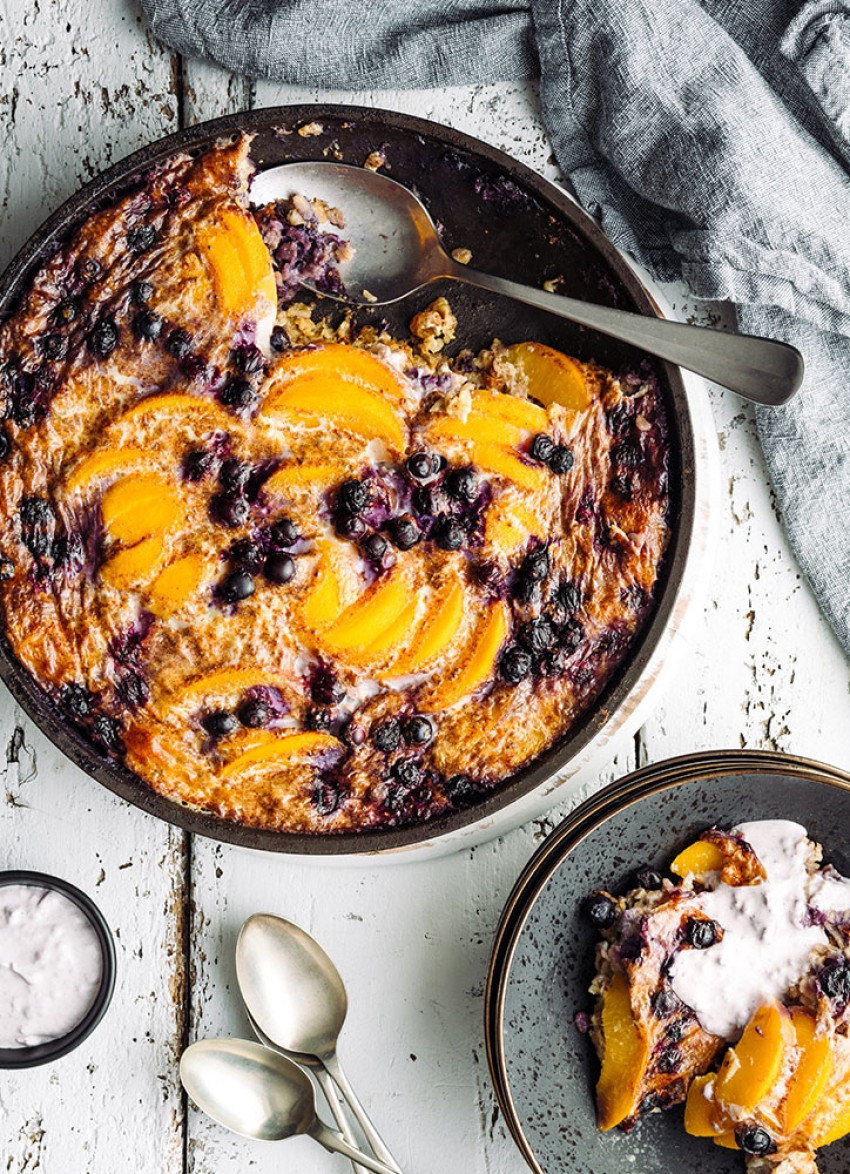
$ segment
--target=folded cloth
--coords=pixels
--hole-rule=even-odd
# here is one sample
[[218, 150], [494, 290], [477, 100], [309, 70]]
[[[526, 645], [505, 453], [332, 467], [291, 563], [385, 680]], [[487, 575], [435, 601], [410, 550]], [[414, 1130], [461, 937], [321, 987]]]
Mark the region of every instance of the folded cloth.
[[850, 654], [850, 543], [845, 536], [850, 512], [850, 19], [850, 3], [843, 0], [746, 0], [465, 0], [386, 1], [368, 7], [344, 0], [141, 0], [157, 36], [186, 54], [209, 57], [232, 70], [294, 82], [347, 88], [431, 86], [530, 76], [539, 68], [544, 119], [560, 166], [578, 197], [618, 246], [633, 254], [660, 280], [683, 279], [697, 297], [734, 303], [741, 330], [785, 339], [799, 346], [808, 361], [805, 386], [783, 409], [758, 409], [758, 427], [780, 518], [825, 614]]

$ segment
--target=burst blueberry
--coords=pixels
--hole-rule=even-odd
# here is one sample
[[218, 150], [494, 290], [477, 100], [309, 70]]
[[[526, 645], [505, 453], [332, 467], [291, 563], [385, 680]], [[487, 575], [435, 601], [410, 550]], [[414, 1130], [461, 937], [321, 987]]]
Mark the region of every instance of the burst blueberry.
[[82, 721], [91, 716], [94, 708], [94, 697], [85, 687], [75, 682], [70, 682], [63, 686], [60, 695], [60, 705], [72, 718], [78, 721]]
[[149, 249], [154, 243], [156, 236], [156, 230], [152, 225], [146, 224], [140, 224], [131, 228], [127, 234], [127, 243], [131, 252], [138, 255]]
[[337, 534], [342, 538], [356, 542], [363, 538], [367, 531], [366, 523], [359, 515], [342, 512], [337, 514], [334, 519], [334, 523]]
[[422, 780], [422, 767], [416, 759], [410, 758], [404, 758], [395, 762], [391, 770], [392, 777], [400, 784], [406, 788], [410, 789], [419, 785]]
[[272, 349], [279, 353], [289, 349], [290, 344], [289, 339], [284, 329], [280, 326], [276, 326], [271, 330], [270, 341], [270, 345]]
[[534, 436], [531, 441], [529, 447], [529, 455], [535, 460], [542, 463], [546, 463], [550, 458], [555, 447], [553, 439], [547, 434], [541, 433]]
[[466, 538], [466, 532], [462, 523], [457, 519], [441, 514], [436, 520], [432, 532], [433, 539], [440, 548], [447, 551], [456, 551], [461, 549]]
[[233, 408], [238, 411], [248, 410], [257, 403], [257, 392], [251, 383], [243, 378], [232, 378], [224, 387], [219, 394], [220, 402], [225, 406]]
[[433, 727], [430, 721], [423, 716], [415, 715], [405, 720], [403, 724], [403, 733], [405, 741], [410, 745], [419, 747], [427, 745], [433, 737]]
[[263, 567], [264, 556], [260, 547], [252, 538], [242, 538], [232, 544], [227, 553], [228, 562], [235, 568], [255, 575]]
[[108, 318], [103, 318], [95, 325], [88, 337], [89, 348], [98, 359], [106, 359], [112, 354], [118, 344], [118, 330], [114, 323]]
[[518, 639], [521, 645], [529, 652], [533, 654], [539, 654], [545, 652], [552, 644], [554, 640], [554, 630], [549, 620], [544, 617], [540, 617], [529, 620], [521, 626], [518, 632]]
[[547, 550], [541, 549], [529, 553], [524, 560], [520, 568], [522, 576], [529, 582], [541, 582], [548, 576], [550, 568], [550, 559]]
[[402, 515], [391, 520], [387, 528], [391, 540], [398, 549], [404, 551], [412, 549], [420, 539], [421, 535], [418, 527], [413, 519], [408, 515]]
[[636, 871], [636, 881], [638, 886], [648, 891], [659, 890], [662, 886], [662, 878], [659, 872], [650, 866], [644, 866]]
[[280, 517], [272, 524], [269, 530], [269, 540], [272, 547], [276, 548], [292, 546], [299, 539], [299, 532], [295, 523], [289, 517]]
[[371, 499], [371, 492], [368, 483], [355, 479], [348, 479], [340, 485], [337, 495], [338, 506], [343, 510], [352, 514], [358, 514], [366, 508]]
[[394, 718], [387, 718], [378, 725], [372, 732], [372, 740], [377, 749], [385, 753], [390, 753], [396, 750], [401, 743], [401, 729], [398, 720]]
[[154, 286], [148, 281], [140, 280], [133, 283], [131, 290], [131, 298], [134, 303], [139, 306], [145, 306], [150, 300], [154, 292]]
[[255, 345], [251, 344], [238, 348], [233, 352], [235, 365], [239, 371], [246, 375], [258, 374], [264, 369], [265, 361], [262, 351]]
[[321, 666], [314, 670], [310, 688], [312, 700], [321, 706], [333, 706], [339, 704], [345, 696], [345, 690], [329, 667]]
[[117, 719], [107, 716], [102, 716], [95, 719], [92, 728], [92, 735], [97, 744], [108, 753], [117, 754], [123, 749], [122, 730], [121, 724]]
[[270, 718], [270, 709], [267, 703], [260, 698], [250, 698], [241, 704], [237, 712], [239, 720], [245, 728], [257, 729], [266, 726]]
[[239, 724], [236, 717], [230, 711], [218, 710], [206, 714], [202, 720], [202, 724], [207, 733], [216, 738], [228, 736], [236, 730]]
[[49, 360], [56, 360], [63, 356], [67, 347], [67, 340], [60, 334], [51, 333], [44, 336], [41, 341], [41, 350], [44, 356]]
[[568, 447], [561, 445], [555, 446], [547, 461], [549, 467], [554, 474], [561, 476], [570, 471], [574, 464], [574, 457], [572, 452]]
[[314, 732], [329, 732], [332, 725], [332, 715], [329, 709], [310, 709], [306, 714], [304, 720], [304, 725], [307, 730]]
[[9, 456], [11, 449], [11, 443], [6, 426], [0, 423], [0, 461], [5, 461]]
[[241, 494], [245, 491], [250, 475], [250, 469], [246, 464], [234, 458], [223, 461], [219, 474], [219, 483], [223, 489]]
[[532, 666], [532, 658], [524, 649], [517, 647], [510, 647], [503, 653], [500, 663], [500, 672], [505, 681], [514, 685], [518, 684], [530, 674]]
[[458, 773], [446, 779], [443, 785], [446, 796], [455, 807], [462, 808], [468, 806], [478, 798], [481, 792], [479, 786], [466, 774]]
[[365, 538], [361, 544], [361, 550], [365, 558], [377, 565], [381, 563], [388, 549], [388, 543], [380, 534], [372, 533]]
[[211, 500], [211, 507], [213, 518], [230, 528], [235, 528], [243, 524], [247, 519], [249, 512], [248, 502], [241, 496], [237, 494], [217, 494]]
[[217, 462], [213, 453], [205, 449], [199, 449], [188, 452], [183, 460], [182, 469], [185, 480], [194, 483], [200, 482], [212, 471]]

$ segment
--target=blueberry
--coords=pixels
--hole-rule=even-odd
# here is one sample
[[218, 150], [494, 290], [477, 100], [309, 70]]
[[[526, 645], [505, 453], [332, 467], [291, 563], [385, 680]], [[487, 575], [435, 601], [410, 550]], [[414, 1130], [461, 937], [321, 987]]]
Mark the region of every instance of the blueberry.
[[518, 632], [518, 638], [520, 643], [528, 652], [538, 654], [546, 651], [553, 643], [555, 633], [549, 620], [544, 617], [540, 617], [528, 621], [521, 626]]
[[258, 374], [264, 369], [265, 361], [262, 351], [255, 345], [249, 344], [234, 351], [234, 358], [237, 369], [246, 375]]
[[85, 552], [82, 540], [79, 535], [73, 533], [56, 536], [52, 545], [51, 556], [56, 567], [64, 567], [70, 570], [80, 569], [85, 561]]
[[257, 401], [257, 393], [251, 383], [243, 378], [232, 378], [224, 387], [219, 394], [220, 401], [224, 406], [231, 407], [237, 410], [249, 410]]
[[161, 336], [163, 322], [161, 316], [154, 311], [145, 309], [136, 314], [133, 319], [133, 332], [140, 339], [148, 341], [155, 341]]
[[145, 703], [149, 696], [149, 690], [147, 685], [140, 675], [133, 673], [129, 673], [122, 678], [117, 687], [117, 694], [124, 705], [133, 711]]
[[478, 482], [473, 468], [466, 467], [452, 470], [447, 474], [444, 480], [444, 488], [446, 493], [455, 500], [468, 504], [474, 502], [478, 495]]
[[270, 709], [267, 703], [259, 698], [252, 698], [242, 703], [237, 711], [239, 720], [244, 727], [255, 729], [263, 727], [268, 723], [270, 716]]
[[464, 543], [466, 536], [466, 532], [463, 523], [442, 513], [436, 520], [432, 532], [433, 539], [440, 548], [447, 551], [455, 551], [460, 550]]
[[231, 458], [223, 462], [219, 475], [219, 482], [223, 489], [241, 493], [243, 492], [250, 476], [250, 470], [246, 465], [235, 458]]
[[406, 551], [414, 547], [421, 537], [419, 529], [414, 520], [408, 515], [402, 515], [391, 520], [387, 528], [392, 542], [399, 550]]
[[431, 480], [437, 473], [440, 464], [432, 455], [425, 452], [417, 452], [410, 455], [405, 462], [405, 469], [409, 477], [416, 482], [423, 483]]
[[680, 1069], [683, 1057], [681, 1052], [677, 1046], [667, 1046], [662, 1049], [657, 1058], [657, 1068], [659, 1072], [666, 1074], [672, 1074], [676, 1072]]
[[547, 463], [552, 454], [555, 447], [554, 442], [550, 436], [544, 433], [541, 433], [534, 436], [531, 441], [529, 447], [529, 454], [533, 459], [542, 463]]
[[67, 345], [66, 339], [60, 334], [46, 334], [41, 341], [41, 351], [48, 360], [54, 360], [60, 358], [65, 352]]
[[62, 326], [69, 325], [78, 318], [79, 309], [76, 303], [71, 299], [67, 299], [57, 305], [53, 311], [51, 317], [53, 324], [57, 326]]
[[680, 1019], [670, 1024], [665, 1033], [665, 1040], [670, 1044], [677, 1044], [681, 1042], [687, 1033], [687, 1028], [685, 1020]]
[[112, 354], [118, 344], [118, 331], [114, 323], [109, 318], [104, 318], [97, 323], [88, 337], [88, 345], [93, 354], [100, 359], [106, 359]]
[[186, 480], [193, 483], [200, 482], [207, 474], [211, 472], [216, 463], [216, 459], [213, 453], [204, 449], [198, 449], [188, 452], [183, 460], [182, 467], [183, 475]]
[[818, 975], [818, 981], [821, 989], [827, 997], [838, 1002], [844, 1003], [850, 1000], [850, 961], [843, 957], [839, 957], [830, 960], [822, 967]]
[[264, 554], [256, 542], [249, 538], [242, 538], [232, 544], [227, 553], [228, 561], [233, 567], [251, 574], [257, 574], [262, 567], [264, 562]]
[[545, 548], [529, 553], [524, 560], [520, 568], [522, 576], [529, 582], [541, 582], [549, 575], [550, 566], [549, 554]]
[[156, 236], [156, 232], [153, 226], [148, 224], [142, 224], [133, 227], [127, 234], [127, 243], [130, 251], [137, 255], [149, 249], [153, 244]]
[[460, 808], [467, 806], [476, 800], [481, 792], [479, 786], [465, 774], [455, 774], [444, 781], [444, 790], [447, 797], [454, 806]]
[[216, 738], [224, 737], [232, 733], [237, 729], [238, 723], [237, 719], [232, 713], [222, 710], [217, 710], [206, 714], [202, 720], [202, 724], [207, 733]]
[[221, 586], [220, 593], [223, 600], [228, 603], [236, 603], [248, 598], [254, 594], [255, 586], [253, 578], [246, 571], [234, 571], [226, 577]]
[[717, 936], [716, 925], [713, 920], [698, 918], [688, 918], [686, 925], [686, 937], [688, 942], [693, 948], [700, 949], [708, 948], [715, 944]]
[[366, 524], [359, 515], [342, 512], [336, 515], [334, 521], [336, 532], [342, 538], [355, 542], [360, 540], [367, 532]]
[[641, 462], [641, 454], [638, 445], [632, 441], [625, 441], [611, 450], [611, 457], [612, 461], [619, 469], [632, 471], [636, 469]]
[[94, 258], [80, 258], [77, 263], [76, 267], [80, 275], [86, 280], [90, 282], [97, 280], [100, 276], [102, 271], [102, 267], [99, 261]]
[[330, 668], [324, 666], [315, 670], [313, 676], [311, 684], [311, 697], [318, 705], [331, 706], [339, 704], [345, 696], [345, 690], [338, 681]]
[[479, 562], [472, 566], [470, 572], [473, 582], [491, 591], [495, 591], [501, 584], [502, 580], [501, 572], [497, 562], [488, 560]]
[[675, 1012], [680, 1006], [680, 1001], [673, 991], [669, 986], [666, 985], [659, 988], [653, 996], [651, 1002], [653, 1011], [657, 1018], [662, 1019], [667, 1018]]
[[739, 1127], [735, 1133], [736, 1139], [741, 1149], [746, 1153], [754, 1155], [763, 1155], [774, 1152], [776, 1147], [767, 1131], [760, 1127]]
[[214, 518], [230, 528], [235, 528], [241, 525], [246, 521], [249, 511], [248, 503], [243, 497], [236, 494], [217, 494], [211, 500], [211, 507]]
[[446, 497], [439, 485], [419, 485], [413, 491], [411, 499], [412, 505], [416, 513], [427, 516], [438, 514], [446, 507]]
[[292, 520], [287, 517], [283, 517], [276, 520], [271, 526], [269, 532], [269, 538], [271, 546], [277, 548], [291, 546], [298, 540], [299, 536], [298, 528]]
[[503, 653], [500, 663], [501, 676], [510, 684], [517, 684], [528, 676], [532, 667], [532, 660], [530, 655], [522, 649], [517, 647], [511, 647]]
[[362, 725], [352, 716], [342, 731], [341, 737], [346, 744], [355, 748], [363, 744], [366, 740], [366, 732]]
[[131, 298], [134, 303], [139, 306], [145, 306], [150, 300], [154, 292], [154, 286], [148, 281], [141, 280], [133, 283], [131, 289]]
[[119, 753], [123, 747], [121, 724], [116, 718], [102, 716], [95, 719], [92, 728], [92, 734], [95, 741], [108, 753]]
[[15, 572], [14, 563], [5, 556], [0, 556], [0, 582], [10, 581], [14, 576]]
[[579, 609], [581, 605], [581, 595], [578, 588], [572, 583], [562, 583], [555, 592], [553, 597], [556, 604], [563, 608], [568, 616], [575, 614]]
[[569, 620], [560, 630], [558, 636], [558, 641], [559, 645], [566, 653], [570, 653], [576, 650], [584, 637], [584, 631], [580, 623], [575, 620]]
[[284, 552], [273, 552], [267, 558], [264, 567], [265, 578], [272, 584], [281, 585], [285, 584], [293, 578], [296, 572], [296, 566], [292, 557]]
[[4, 424], [0, 424], [0, 461], [5, 461], [9, 455], [11, 448], [11, 442]]
[[637, 870], [635, 875], [638, 886], [649, 891], [661, 889], [662, 885], [662, 878], [660, 874], [650, 866], [644, 866]]
[[633, 496], [633, 486], [631, 481], [625, 476], [621, 475], [612, 479], [611, 484], [612, 491], [618, 495], [623, 501], [631, 501]]
[[327, 709], [311, 709], [307, 713], [304, 719], [304, 725], [306, 729], [315, 732], [327, 732], [331, 729], [332, 721], [332, 717], [331, 712]]
[[414, 758], [405, 758], [396, 761], [391, 769], [392, 776], [403, 786], [409, 789], [418, 786], [422, 779], [422, 769], [420, 763]]
[[372, 733], [372, 740], [377, 749], [385, 753], [390, 753], [398, 749], [401, 742], [401, 728], [397, 719], [390, 717], [381, 722]]
[[540, 583], [520, 576], [514, 581], [513, 588], [513, 597], [520, 603], [531, 607], [535, 607], [539, 605], [542, 599], [542, 588]]
[[288, 336], [283, 328], [279, 326], [275, 326], [271, 331], [270, 340], [270, 344], [272, 349], [279, 353], [288, 349], [290, 345]]
[[547, 652], [542, 659], [541, 664], [542, 671], [546, 677], [553, 678], [558, 678], [562, 676], [566, 670], [567, 657], [563, 649], [556, 648]]
[[168, 352], [171, 356], [178, 360], [184, 359], [189, 353], [191, 349], [191, 339], [187, 331], [179, 327], [172, 330], [167, 337], [165, 345]]
[[386, 553], [388, 548], [388, 543], [380, 534], [372, 533], [365, 538], [361, 544], [361, 550], [365, 558], [376, 564], [380, 564]]
[[357, 514], [364, 510], [371, 500], [371, 494], [370, 487], [365, 483], [356, 479], [349, 479], [342, 483], [337, 494], [337, 501], [340, 508], [344, 511], [351, 514]]
[[323, 816], [328, 816], [334, 813], [339, 807], [342, 801], [342, 792], [338, 781], [333, 779], [321, 779], [313, 790], [312, 801], [318, 813]]
[[603, 892], [593, 892], [586, 900], [583, 907], [585, 915], [592, 925], [599, 929], [609, 928], [614, 922], [617, 914], [616, 905], [613, 899]]
[[574, 457], [572, 451], [564, 445], [556, 445], [549, 457], [547, 462], [552, 472], [559, 476], [566, 474], [574, 466]]
[[408, 718], [404, 723], [403, 728], [405, 741], [412, 746], [423, 746], [428, 744], [433, 736], [433, 728], [431, 722], [426, 718], [418, 715]]
[[50, 551], [54, 540], [55, 520], [52, 508], [45, 499], [37, 497], [26, 497], [21, 501], [20, 510], [23, 543], [35, 558], [44, 558]]
[[71, 682], [63, 686], [60, 695], [60, 705], [74, 720], [84, 720], [92, 714], [94, 705], [93, 695], [83, 686], [75, 682]]

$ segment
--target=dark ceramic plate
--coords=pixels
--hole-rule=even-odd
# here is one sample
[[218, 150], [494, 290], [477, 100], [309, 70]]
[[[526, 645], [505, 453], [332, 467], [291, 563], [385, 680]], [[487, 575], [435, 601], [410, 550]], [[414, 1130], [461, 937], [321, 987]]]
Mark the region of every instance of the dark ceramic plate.
[[[0, 277], [0, 322], [12, 312], [39, 263], [90, 213], [141, 182], [150, 165], [183, 150], [200, 151], [237, 132], [253, 133], [252, 156], [260, 168], [306, 159], [331, 159], [361, 166], [371, 151], [383, 150], [389, 175], [419, 192], [440, 225], [448, 247], [471, 247], [478, 268], [535, 285], [562, 274], [564, 294], [649, 315], [658, 313], [650, 295], [593, 221], [555, 186], [500, 151], [446, 127], [404, 115], [359, 107], [304, 105], [249, 111], [187, 128], [133, 154], [85, 186], [40, 228]], [[476, 805], [430, 822], [399, 829], [331, 836], [285, 833], [247, 827], [178, 804], [156, 793], [121, 766], [108, 762], [59, 714], [14, 658], [4, 637], [0, 636], [0, 677], [47, 736], [75, 762], [105, 786], [146, 811], [193, 831], [248, 847], [313, 855], [375, 852], [409, 847], [485, 821], [535, 790], [588, 745], [604, 726], [616, 726], [621, 709], [639, 682], [670, 620], [682, 581], [694, 526], [696, 486], [693, 428], [684, 387], [678, 368], [653, 362], [666, 403], [671, 438], [671, 536], [653, 612], [627, 658], [595, 704], [562, 740]], [[359, 313], [362, 323], [386, 317], [392, 329], [406, 335], [410, 317], [442, 292], [450, 297], [461, 326], [458, 344], [481, 348], [498, 336], [505, 344], [532, 338], [584, 359], [593, 358], [616, 371], [650, 363], [642, 352], [530, 307], [455, 283], [439, 282], [391, 306]], [[296, 131], [306, 123], [321, 123], [322, 134], [304, 137]]]
[[[573, 1016], [592, 1005], [586, 990], [592, 978], [595, 934], [580, 914], [580, 901], [595, 887], [624, 892], [635, 868], [647, 863], [664, 871], [675, 853], [712, 823], [727, 827], [748, 820], [781, 818], [799, 821], [824, 848], [824, 858], [846, 875], [850, 869], [850, 843], [843, 831], [850, 821], [850, 774], [811, 761], [763, 752], [720, 751], [674, 759], [634, 773], [582, 805], [546, 841], [525, 870], [505, 908], [492, 959], [486, 994], [486, 1032], [489, 1063], [503, 1115], [526, 1161], [537, 1174], [664, 1174], [677, 1170], [697, 1174], [744, 1174], [743, 1156], [684, 1134], [681, 1106], [643, 1119], [631, 1134], [597, 1131], [593, 1091], [599, 1068], [592, 1043], [574, 1027]], [[817, 1152], [821, 1174], [850, 1173], [850, 1137]]]

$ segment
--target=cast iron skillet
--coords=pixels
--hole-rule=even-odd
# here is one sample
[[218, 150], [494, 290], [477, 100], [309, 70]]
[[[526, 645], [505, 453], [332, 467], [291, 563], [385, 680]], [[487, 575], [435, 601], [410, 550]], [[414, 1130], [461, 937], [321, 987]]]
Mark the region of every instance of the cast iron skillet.
[[[38, 266], [81, 220], [141, 182], [148, 167], [180, 151], [200, 152], [216, 141], [243, 131], [255, 135], [251, 154], [259, 168], [304, 159], [330, 159], [361, 165], [372, 151], [383, 151], [387, 174], [418, 191], [439, 225], [448, 248], [469, 247], [477, 268], [534, 285], [561, 276], [563, 294], [652, 315], [659, 313], [649, 294], [593, 221], [555, 186], [504, 153], [469, 136], [425, 120], [386, 111], [338, 105], [296, 105], [240, 113], [186, 128], [133, 154], [90, 182], [50, 217], [19, 252], [0, 279], [0, 322], [12, 313]], [[460, 324], [458, 346], [485, 347], [496, 337], [506, 343], [532, 339], [617, 370], [645, 367], [655, 371], [663, 391], [670, 427], [671, 540], [660, 577], [655, 609], [612, 682], [567, 736], [473, 807], [421, 824], [398, 829], [329, 835], [279, 832], [242, 826], [158, 795], [123, 766], [105, 760], [57, 711], [13, 655], [4, 635], [0, 640], [0, 677], [43, 732], [75, 763], [109, 789], [149, 813], [194, 832], [246, 847], [319, 856], [374, 852], [412, 846], [478, 822], [536, 789], [587, 745], [620, 706], [638, 680], [670, 618], [685, 566], [694, 520], [693, 434], [684, 385], [677, 367], [649, 359], [640, 351], [530, 307], [456, 283], [440, 282], [391, 306], [359, 313], [360, 323], [386, 319], [391, 329], [405, 336], [411, 316], [441, 293], [449, 297]], [[319, 123], [323, 133], [302, 137], [297, 128]]]

